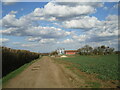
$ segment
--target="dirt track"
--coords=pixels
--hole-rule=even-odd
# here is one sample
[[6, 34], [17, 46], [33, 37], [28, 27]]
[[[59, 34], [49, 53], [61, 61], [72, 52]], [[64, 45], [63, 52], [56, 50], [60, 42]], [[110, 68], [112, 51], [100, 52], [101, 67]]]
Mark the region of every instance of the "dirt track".
[[[3, 88], [71, 88], [75, 87], [72, 82], [70, 76], [74, 76], [75, 75], [72, 75], [74, 73], [72, 73], [68, 71], [67, 70], [56, 63], [51, 58], [47, 56], [43, 56], [45, 57], [41, 57], [43, 58], [39, 60], [34, 63], [25, 70], [20, 74], [18, 75], [14, 78], [9, 81]], [[67, 72], [69, 72], [71, 75], [70, 75], [69, 76]]]

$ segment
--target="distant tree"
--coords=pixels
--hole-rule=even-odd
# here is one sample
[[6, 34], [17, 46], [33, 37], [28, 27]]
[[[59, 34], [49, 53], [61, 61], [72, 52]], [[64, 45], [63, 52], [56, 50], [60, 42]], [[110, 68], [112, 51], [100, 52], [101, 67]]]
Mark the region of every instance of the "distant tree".
[[108, 54], [112, 54], [114, 50], [114, 48], [109, 48], [111, 47], [107, 46], [102, 45], [101, 48], [103, 56], [104, 55]]
[[89, 47], [90, 55], [93, 55], [93, 48], [91, 47]]
[[84, 46], [86, 53], [86, 55], [88, 55], [92, 54], [93, 48], [91, 46], [87, 45]]
[[86, 45], [84, 46], [85, 50], [86, 53], [84, 54], [88, 55], [89, 51], [89, 45]]
[[106, 45], [102, 45], [101, 48], [101, 54], [104, 55], [105, 55], [107, 47], [104, 46]]
[[114, 52], [114, 48], [110, 48], [107, 47], [106, 51], [107, 49], [107, 54], [112, 54]]
[[106, 48], [105, 45], [102, 45], [101, 48], [104, 49]]
[[85, 48], [83, 46], [82, 51], [82, 55], [85, 55]]
[[120, 55], [120, 51], [115, 51], [115, 55], [116, 54]]
[[87, 45], [86, 45], [83, 47], [78, 49], [79, 54], [84, 55], [88, 55], [92, 54], [93, 48], [91, 46]]
[[76, 51], [78, 51], [78, 54], [82, 55], [82, 48], [80, 48]]
[[53, 51], [53, 53], [52, 51], [50, 55], [58, 55], [58, 52], [57, 51]]
[[98, 55], [98, 52], [97, 48], [94, 48], [93, 50], [93, 54]]
[[111, 48], [107, 46], [103, 45], [99, 46], [95, 48], [90, 47], [92, 46], [86, 45], [83, 47], [78, 49], [79, 54], [82, 55], [103, 55], [112, 54], [114, 52], [114, 48]]

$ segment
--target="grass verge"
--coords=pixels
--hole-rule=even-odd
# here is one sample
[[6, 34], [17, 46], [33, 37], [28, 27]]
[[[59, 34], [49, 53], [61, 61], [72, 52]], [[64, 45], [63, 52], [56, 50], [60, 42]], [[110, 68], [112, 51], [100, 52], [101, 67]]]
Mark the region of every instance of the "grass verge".
[[25, 64], [19, 68], [13, 71], [7, 75], [2, 78], [2, 84], [4, 85], [5, 84], [11, 79], [15, 77], [27, 68], [32, 64], [38, 60], [37, 58], [36, 60], [34, 60], [30, 62]]

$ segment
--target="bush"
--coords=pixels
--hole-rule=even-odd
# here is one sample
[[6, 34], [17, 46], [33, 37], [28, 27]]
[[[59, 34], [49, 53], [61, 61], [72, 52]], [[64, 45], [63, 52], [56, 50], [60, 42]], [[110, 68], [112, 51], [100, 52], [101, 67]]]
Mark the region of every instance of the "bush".
[[2, 47], [2, 77], [6, 75], [12, 71], [18, 68], [26, 63], [28, 63], [35, 59], [39, 58], [39, 54], [34, 52], [32, 52], [25, 50], [17, 50], [5, 47]]

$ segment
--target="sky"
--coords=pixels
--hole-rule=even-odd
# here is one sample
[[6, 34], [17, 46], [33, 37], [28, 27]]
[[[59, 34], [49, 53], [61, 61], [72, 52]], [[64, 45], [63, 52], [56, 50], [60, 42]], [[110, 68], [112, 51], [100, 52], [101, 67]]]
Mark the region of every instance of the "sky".
[[32, 51], [37, 52], [45, 53], [53, 51], [57, 49], [58, 48], [64, 48], [67, 50], [75, 50], [82, 47], [87, 44], [93, 47], [96, 47], [102, 45], [113, 47], [117, 50], [118, 48], [118, 6], [120, 6], [117, 2], [64, 2], [55, 2], [49, 1], [51, 2], [18, 2], [14, 3], [6, 2], [2, 3], [2, 16], [0, 19], [0, 33], [2, 34], [2, 38], [0, 38], [1, 43], [2, 41], [2, 46], [4, 46], [16, 49], [23, 49]]

